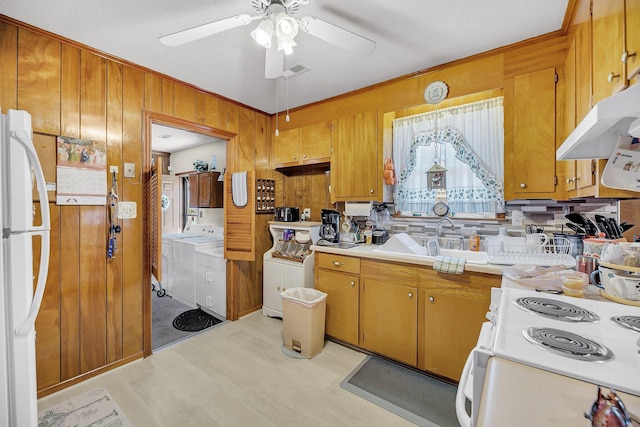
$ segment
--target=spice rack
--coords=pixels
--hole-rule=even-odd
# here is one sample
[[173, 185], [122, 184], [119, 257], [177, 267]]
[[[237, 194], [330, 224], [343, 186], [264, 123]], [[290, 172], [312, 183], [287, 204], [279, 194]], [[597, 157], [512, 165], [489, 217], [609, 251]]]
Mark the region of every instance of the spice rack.
[[266, 179], [256, 179], [256, 214], [273, 213], [275, 210], [275, 181]]

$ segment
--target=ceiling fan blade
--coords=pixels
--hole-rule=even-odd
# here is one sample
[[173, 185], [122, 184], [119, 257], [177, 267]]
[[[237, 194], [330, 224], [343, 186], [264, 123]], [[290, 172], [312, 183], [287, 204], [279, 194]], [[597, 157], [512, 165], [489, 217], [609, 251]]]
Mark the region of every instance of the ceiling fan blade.
[[[247, 14], [238, 15], [212, 22], [163, 36], [159, 38], [160, 42], [168, 46], [177, 46], [201, 39], [202, 38], [244, 25], [248, 25], [254, 18]], [[259, 16], [254, 19], [261, 18]]]
[[283, 50], [277, 50], [277, 46], [274, 44], [270, 49], [266, 49], [265, 62], [265, 78], [270, 79], [281, 77], [283, 73], [284, 55]]
[[310, 34], [335, 46], [347, 51], [358, 54], [367, 54], [373, 52], [376, 46], [375, 42], [357, 34], [311, 16], [307, 16], [300, 19], [300, 29], [305, 32]]

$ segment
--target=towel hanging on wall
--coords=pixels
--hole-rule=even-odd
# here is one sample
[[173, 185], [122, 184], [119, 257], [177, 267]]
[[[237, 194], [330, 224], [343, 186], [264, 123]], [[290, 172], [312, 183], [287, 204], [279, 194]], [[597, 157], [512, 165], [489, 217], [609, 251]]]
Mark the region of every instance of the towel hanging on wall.
[[242, 172], [232, 173], [232, 197], [234, 205], [241, 207], [246, 206], [247, 202], [247, 172], [246, 171]]

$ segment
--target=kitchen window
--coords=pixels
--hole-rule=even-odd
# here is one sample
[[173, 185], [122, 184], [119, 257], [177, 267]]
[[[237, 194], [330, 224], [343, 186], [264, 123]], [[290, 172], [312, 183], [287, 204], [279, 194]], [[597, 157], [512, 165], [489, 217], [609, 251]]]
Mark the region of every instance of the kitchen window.
[[398, 211], [430, 212], [436, 202], [437, 189], [428, 190], [426, 172], [436, 163], [446, 169], [446, 193], [449, 206], [452, 212], [464, 212], [471, 213], [504, 211], [504, 128], [503, 97], [486, 100], [393, 120], [393, 158], [399, 175], [394, 195], [396, 207]]

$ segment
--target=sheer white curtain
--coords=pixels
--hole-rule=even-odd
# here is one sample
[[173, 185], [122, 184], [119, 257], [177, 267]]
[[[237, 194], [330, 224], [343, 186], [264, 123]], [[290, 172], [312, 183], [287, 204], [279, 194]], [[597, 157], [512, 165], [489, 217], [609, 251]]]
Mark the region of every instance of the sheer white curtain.
[[435, 190], [428, 190], [426, 171], [433, 165], [437, 152], [438, 163], [447, 169], [446, 178], [446, 189], [448, 202], [453, 212], [493, 212], [504, 207], [503, 173], [504, 133], [503, 97], [486, 100], [394, 120], [393, 125], [393, 158], [398, 174], [398, 182], [394, 192], [396, 209], [417, 212], [429, 212], [435, 202]]

